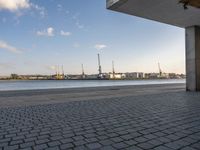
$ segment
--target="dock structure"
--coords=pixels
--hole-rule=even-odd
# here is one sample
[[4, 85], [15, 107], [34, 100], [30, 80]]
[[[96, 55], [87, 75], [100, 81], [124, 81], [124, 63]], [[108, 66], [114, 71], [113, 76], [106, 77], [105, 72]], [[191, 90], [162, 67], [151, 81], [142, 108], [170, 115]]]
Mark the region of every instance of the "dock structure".
[[185, 28], [186, 32], [185, 31], [186, 47], [186, 90], [189, 91], [200, 91], [200, 18], [200, 0], [107, 0], [107, 8], [111, 10], [120, 12], [135, 16], [144, 18], [172, 25], [183, 28]]
[[60, 67], [61, 66], [57, 65], [55, 70], [56, 72], [55, 79], [57, 80], [61, 80], [65, 79], [65, 75], [63, 66], [62, 64], [61, 69], [60, 71]]

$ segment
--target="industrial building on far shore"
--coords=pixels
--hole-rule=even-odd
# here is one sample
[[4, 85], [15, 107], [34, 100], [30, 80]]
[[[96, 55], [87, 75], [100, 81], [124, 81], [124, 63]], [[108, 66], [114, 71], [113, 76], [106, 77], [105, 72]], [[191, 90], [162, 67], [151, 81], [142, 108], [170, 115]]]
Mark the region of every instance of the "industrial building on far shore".
[[55, 74], [53, 75], [22, 75], [12, 74], [9, 76], [0, 76], [0, 80], [132, 80], [151, 79], [184, 79], [187, 77], [183, 74], [169, 73], [163, 73], [161, 77], [159, 73], [151, 73], [135, 72], [117, 73], [113, 74], [112, 72], [108, 73], [102, 73], [102, 78], [99, 78], [99, 74], [84, 74], [84, 79], [82, 74], [73, 74], [63, 75], [63, 74], [58, 77], [59, 76]]
[[108, 72], [103, 72], [102, 66], [101, 65], [100, 54], [97, 54], [98, 62], [98, 74], [87, 74], [85, 73], [83, 64], [81, 64], [81, 73], [79, 74], [67, 74], [65, 73], [63, 65], [59, 66], [58, 64], [54, 69], [55, 73], [51, 75], [38, 75], [40, 74], [32, 75], [24, 75], [12, 74], [9, 76], [0, 76], [0, 80], [129, 80], [148, 79], [183, 79], [187, 77], [183, 74], [169, 73], [165, 73], [161, 70], [160, 63], [158, 63], [158, 72], [151, 73], [135, 72], [128, 72], [124, 73], [116, 72], [114, 64], [114, 61], [112, 61], [112, 71], [107, 73]]

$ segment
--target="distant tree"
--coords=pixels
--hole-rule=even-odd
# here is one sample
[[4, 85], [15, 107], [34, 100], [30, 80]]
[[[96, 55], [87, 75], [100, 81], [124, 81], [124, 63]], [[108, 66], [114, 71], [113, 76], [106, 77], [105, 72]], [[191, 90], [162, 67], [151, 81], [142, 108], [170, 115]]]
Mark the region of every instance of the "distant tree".
[[18, 79], [20, 77], [16, 74], [12, 74], [10, 75], [11, 79]]

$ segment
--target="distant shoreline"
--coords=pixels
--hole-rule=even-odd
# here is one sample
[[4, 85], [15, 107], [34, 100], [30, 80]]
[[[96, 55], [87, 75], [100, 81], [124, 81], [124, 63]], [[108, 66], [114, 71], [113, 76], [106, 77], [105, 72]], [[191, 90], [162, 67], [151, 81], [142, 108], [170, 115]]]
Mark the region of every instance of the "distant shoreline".
[[102, 81], [100, 80], [104, 81], [106, 80], [109, 81], [127, 81], [125, 80], [129, 81], [133, 81], [146, 80], [182, 80], [187, 78], [151, 78], [153, 79], [148, 78], [144, 78], [142, 79], [58, 79], [60, 80], [52, 79], [0, 79], [0, 81], [91, 81], [89, 80], [96, 81]]

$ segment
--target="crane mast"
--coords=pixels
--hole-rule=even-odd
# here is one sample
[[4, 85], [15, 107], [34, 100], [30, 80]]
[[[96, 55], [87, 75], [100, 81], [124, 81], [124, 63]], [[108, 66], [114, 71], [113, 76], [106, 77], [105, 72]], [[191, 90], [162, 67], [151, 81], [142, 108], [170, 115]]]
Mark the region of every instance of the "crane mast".
[[114, 63], [114, 61], [112, 61], [112, 68], [113, 74], [115, 74]]
[[100, 54], [98, 54], [98, 65], [99, 69], [98, 67], [99, 74], [99, 78], [102, 74], [102, 70], [100, 60]]
[[159, 74], [160, 78], [162, 75], [162, 71], [160, 65], [160, 63], [158, 63]]
[[65, 77], [64, 73], [63, 64], [62, 66], [62, 79], [66, 78]]
[[85, 74], [84, 71], [84, 67], [82, 63], [82, 76], [86, 75]]

